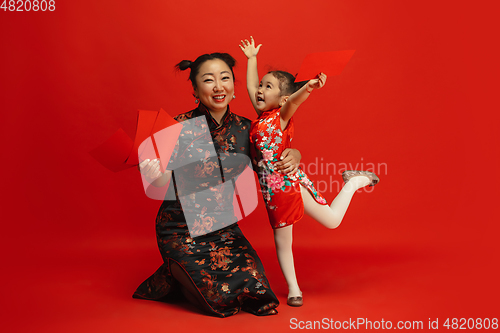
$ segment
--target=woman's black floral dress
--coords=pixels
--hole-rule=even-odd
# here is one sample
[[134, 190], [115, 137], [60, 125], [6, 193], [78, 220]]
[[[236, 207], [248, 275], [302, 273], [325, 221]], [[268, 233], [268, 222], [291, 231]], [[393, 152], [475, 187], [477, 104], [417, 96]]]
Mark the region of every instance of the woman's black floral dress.
[[[177, 262], [190, 277], [215, 316], [225, 317], [235, 314], [241, 309], [256, 315], [268, 315], [277, 313], [276, 308], [279, 302], [270, 287], [261, 262], [257, 254], [240, 230], [237, 224], [232, 224], [236, 219], [233, 212], [231, 224], [220, 220], [219, 210], [232, 212], [233, 192], [231, 179], [237, 176], [248, 164], [240, 158], [250, 159], [249, 132], [251, 121], [230, 112], [229, 107], [221, 122], [220, 126], [213, 118], [202, 104], [197, 108], [174, 118], [180, 122], [205, 115], [209, 130], [202, 139], [216, 149], [216, 157], [197, 158], [205, 153], [199, 148], [193, 149], [192, 141], [200, 139], [203, 134], [198, 136], [184, 126], [168, 169], [174, 169], [169, 191], [176, 191], [170, 194], [175, 200], [164, 200], [156, 217], [156, 230], [158, 244], [164, 263], [156, 272], [139, 286], [132, 297], [145, 299], [160, 300], [172, 292], [174, 281], [169, 270], [170, 260]], [[218, 179], [220, 185], [211, 197], [205, 197], [195, 202], [197, 206], [201, 205], [202, 212], [189, 233], [183, 208], [188, 209], [185, 202], [181, 203], [179, 194], [181, 189], [189, 188], [189, 195], [194, 196], [200, 187], [213, 188], [213, 181]], [[230, 225], [212, 233], [210, 228], [218, 222]], [[193, 231], [200, 232], [200, 236], [192, 238]], [[191, 163], [179, 163], [186, 160]], [[192, 182], [194, 177], [198, 182]]]

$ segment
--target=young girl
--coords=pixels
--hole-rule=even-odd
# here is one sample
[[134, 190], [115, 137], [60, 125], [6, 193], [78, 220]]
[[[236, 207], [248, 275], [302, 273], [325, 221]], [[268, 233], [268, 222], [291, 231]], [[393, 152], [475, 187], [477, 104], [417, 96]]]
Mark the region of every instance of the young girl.
[[303, 217], [304, 211], [310, 216], [326, 227], [332, 229], [338, 227], [346, 212], [352, 197], [357, 190], [367, 185], [374, 186], [379, 180], [375, 174], [365, 171], [345, 171], [342, 176], [346, 184], [329, 207], [324, 198], [316, 189], [305, 173], [299, 168], [296, 173], [284, 175], [278, 172], [275, 168], [282, 151], [291, 146], [294, 131], [293, 116], [300, 104], [304, 102], [314, 90], [322, 88], [326, 81], [326, 74], [320, 73], [317, 78], [305, 83], [302, 87], [294, 82], [294, 76], [289, 73], [281, 71], [272, 71], [266, 74], [259, 83], [256, 57], [262, 44], [255, 47], [254, 39], [250, 36], [250, 40], [241, 41], [240, 47], [248, 59], [247, 70], [247, 89], [253, 105], [259, 117], [251, 124], [250, 137], [252, 145], [252, 160], [257, 169], [260, 183], [271, 225], [273, 229], [278, 260], [289, 289], [287, 304], [291, 306], [299, 306], [303, 304], [302, 293], [298, 285], [295, 273], [292, 249], [292, 225]]

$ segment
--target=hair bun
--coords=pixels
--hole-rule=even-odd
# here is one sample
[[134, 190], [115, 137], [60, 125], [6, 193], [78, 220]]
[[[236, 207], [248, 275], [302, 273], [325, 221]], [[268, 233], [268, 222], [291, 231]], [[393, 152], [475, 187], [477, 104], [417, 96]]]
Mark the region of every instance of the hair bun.
[[176, 65], [176, 66], [179, 70], [183, 71], [189, 68], [191, 68], [191, 66], [193, 62], [189, 60], [183, 60]]

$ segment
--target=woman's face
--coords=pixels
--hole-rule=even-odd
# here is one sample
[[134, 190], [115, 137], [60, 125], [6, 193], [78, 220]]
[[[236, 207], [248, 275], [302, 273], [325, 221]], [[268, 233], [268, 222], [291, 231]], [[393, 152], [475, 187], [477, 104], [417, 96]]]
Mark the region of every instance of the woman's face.
[[228, 103], [232, 100], [234, 92], [234, 80], [230, 67], [222, 60], [216, 59], [206, 61], [202, 64], [196, 77], [196, 82], [197, 86], [195, 90], [195, 96], [212, 112], [222, 112], [226, 111]]

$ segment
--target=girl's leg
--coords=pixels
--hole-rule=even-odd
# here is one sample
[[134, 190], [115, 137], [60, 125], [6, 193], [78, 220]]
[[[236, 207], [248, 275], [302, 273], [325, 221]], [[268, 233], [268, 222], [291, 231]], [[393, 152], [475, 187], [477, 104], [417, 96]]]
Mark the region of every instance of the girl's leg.
[[293, 234], [292, 236], [293, 224], [282, 228], [274, 229], [274, 237], [278, 260], [289, 289], [288, 297], [292, 297], [303, 296], [298, 285], [295, 273], [294, 263], [292, 250], [292, 246]]
[[301, 192], [306, 214], [310, 216], [317, 221], [326, 227], [332, 229], [339, 226], [348, 208], [353, 195], [360, 188], [368, 185], [372, 182], [368, 177], [362, 176], [357, 176], [352, 178], [344, 185], [342, 189], [333, 201], [330, 206], [322, 205], [315, 201], [311, 193], [301, 185]]

